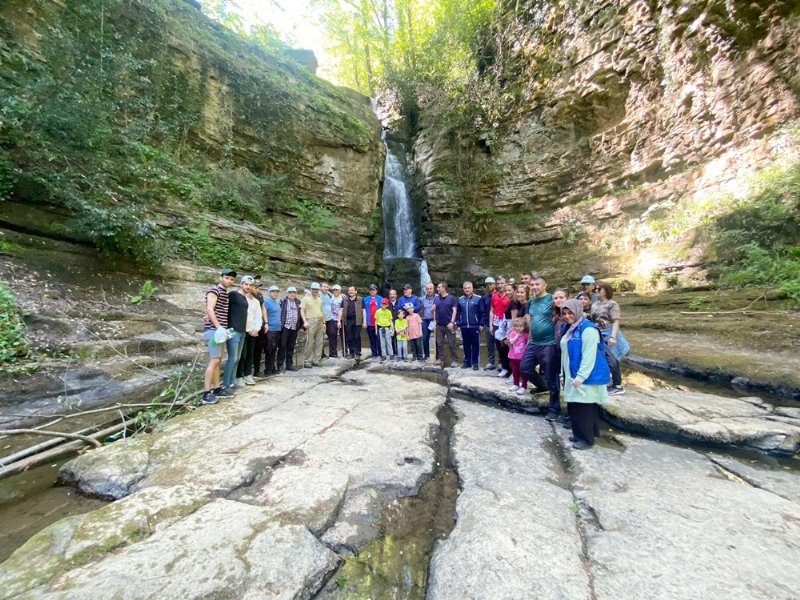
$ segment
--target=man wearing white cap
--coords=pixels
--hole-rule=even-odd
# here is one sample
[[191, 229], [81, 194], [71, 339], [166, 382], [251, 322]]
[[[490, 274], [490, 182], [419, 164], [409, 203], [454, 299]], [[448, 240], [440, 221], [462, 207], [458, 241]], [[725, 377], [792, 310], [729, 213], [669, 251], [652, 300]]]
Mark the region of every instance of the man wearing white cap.
[[311, 284], [309, 296], [305, 296], [301, 301], [300, 306], [301, 317], [304, 324], [303, 326], [307, 334], [304, 362], [304, 367], [308, 368], [321, 365], [320, 359], [322, 354], [323, 336], [323, 327], [324, 319], [322, 306], [322, 302], [319, 295], [321, 287], [319, 283], [315, 282]]

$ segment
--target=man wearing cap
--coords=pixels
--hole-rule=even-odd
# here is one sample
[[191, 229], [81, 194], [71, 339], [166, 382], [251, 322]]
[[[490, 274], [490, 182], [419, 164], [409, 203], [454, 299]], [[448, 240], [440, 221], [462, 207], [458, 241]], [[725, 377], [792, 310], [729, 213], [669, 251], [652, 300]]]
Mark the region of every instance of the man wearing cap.
[[407, 303], [411, 303], [413, 305], [415, 313], [420, 313], [422, 306], [419, 298], [413, 295], [413, 288], [411, 284], [407, 283], [403, 287], [403, 295], [399, 302], [399, 307], [404, 308]]
[[495, 280], [491, 277], [486, 277], [484, 284], [484, 295], [480, 298], [484, 319], [484, 332], [486, 340], [488, 361], [484, 370], [489, 371], [496, 369], [495, 341], [489, 317], [491, 312], [491, 305], [493, 296], [495, 292]]
[[323, 336], [323, 317], [322, 302], [319, 295], [321, 287], [319, 283], [315, 282], [311, 284], [309, 296], [304, 296], [300, 304], [301, 317], [304, 323], [303, 327], [307, 335], [304, 362], [304, 367], [308, 368], [321, 365], [320, 359], [322, 354]]
[[358, 296], [356, 286], [348, 286], [347, 295], [343, 300], [339, 317], [340, 328], [343, 330], [347, 347], [346, 350], [350, 358], [360, 360], [361, 352], [361, 330], [363, 322], [363, 317], [362, 302]]
[[280, 346], [281, 334], [281, 308], [278, 300], [279, 288], [275, 285], [271, 285], [268, 290], [267, 296], [264, 301], [264, 307], [267, 315], [266, 320], [267, 324], [266, 359], [264, 374], [267, 376], [275, 374], [279, 371], [276, 362], [277, 353]]
[[377, 294], [378, 287], [375, 283], [369, 285], [369, 294], [363, 299], [362, 316], [362, 328], [367, 330], [370, 343], [371, 357], [380, 357], [380, 349], [379, 340], [375, 326], [375, 313], [381, 308], [383, 298]]
[[332, 294], [330, 298], [330, 313], [333, 318], [329, 321], [326, 320], [326, 331], [328, 339], [329, 353], [329, 358], [338, 358], [338, 334], [340, 327], [340, 316], [344, 298], [339, 284], [334, 284], [332, 288]]
[[207, 404], [216, 404], [218, 394], [227, 396], [233, 394], [224, 394], [220, 384], [220, 371], [222, 352], [226, 342], [214, 336], [220, 329], [223, 333], [219, 338], [228, 338], [224, 332], [228, 325], [228, 291], [235, 279], [237, 273], [231, 269], [224, 269], [220, 275], [219, 283], [208, 290], [205, 297], [206, 305], [204, 320], [204, 339], [207, 345], [210, 359], [205, 372], [204, 381], [204, 390], [202, 394], [202, 403]]
[[423, 321], [423, 346], [424, 360], [429, 360], [430, 356], [430, 340], [432, 329], [431, 325], [434, 320], [434, 304], [436, 296], [434, 290], [434, 285], [430, 283], [425, 285], [424, 289], [425, 295], [421, 298], [422, 312], [421, 316]]
[[594, 277], [590, 275], [585, 275], [580, 282], [582, 291], [590, 296], [593, 303], [599, 300], [599, 294], [595, 290], [595, 286], [596, 282]]
[[[336, 321], [333, 314], [331, 302], [332, 298], [329, 281], [322, 281], [319, 296], [322, 304], [323, 322], [324, 333], [328, 337], [329, 347], [328, 357], [334, 358], [336, 353], [335, 346], [332, 352], [330, 343], [331, 339], [331, 329], [333, 332], [333, 339], [336, 340]], [[326, 357], [323, 349], [319, 358], [323, 359]]]
[[[245, 275], [240, 278], [240, 289], [229, 293], [228, 317], [229, 327], [234, 331], [227, 343], [227, 349], [228, 355], [223, 372], [223, 379], [222, 384], [223, 390], [234, 390], [238, 364], [243, 352], [247, 333], [247, 322], [249, 306], [247, 296], [250, 290], [250, 286], [254, 281], [253, 276]], [[241, 387], [244, 382], [239, 382]]]
[[280, 372], [284, 371], [294, 371], [294, 354], [298, 332], [303, 327], [303, 323], [300, 311], [300, 301], [297, 297], [297, 289], [293, 286], [287, 287], [287, 296], [280, 301], [281, 317], [281, 333], [280, 344], [278, 354], [278, 369]]

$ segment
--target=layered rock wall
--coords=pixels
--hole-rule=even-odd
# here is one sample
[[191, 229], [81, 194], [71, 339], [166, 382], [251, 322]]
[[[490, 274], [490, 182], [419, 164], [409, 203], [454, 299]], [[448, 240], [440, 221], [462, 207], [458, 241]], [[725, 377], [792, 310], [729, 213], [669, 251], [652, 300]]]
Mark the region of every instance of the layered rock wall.
[[[631, 280], [641, 286], [656, 285], [660, 273], [676, 272], [686, 284], [703, 279], [705, 260], [697, 226], [732, 197], [745, 192], [758, 170], [791, 165], [797, 155], [796, 119], [800, 113], [800, 14], [793, 2], [635, 1], [551, 2], [524, 36], [506, 44], [531, 81], [518, 82], [528, 100], [495, 126], [508, 132], [495, 141], [490, 134], [471, 148], [460, 147], [422, 108], [421, 129], [415, 144], [415, 165], [428, 208], [421, 241], [434, 278], [512, 274], [535, 268], [564, 284], [585, 272]], [[475, 163], [485, 171], [477, 204], [491, 215], [475, 228], [465, 219], [464, 199], [453, 182], [457, 153], [472, 152]], [[535, 49], [548, 51], [549, 69], [537, 68]]]

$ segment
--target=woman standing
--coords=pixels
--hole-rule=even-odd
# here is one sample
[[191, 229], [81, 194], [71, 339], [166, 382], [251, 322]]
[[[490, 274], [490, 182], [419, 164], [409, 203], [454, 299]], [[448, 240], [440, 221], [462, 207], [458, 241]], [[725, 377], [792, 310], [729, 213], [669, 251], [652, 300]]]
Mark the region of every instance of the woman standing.
[[599, 405], [608, 402], [607, 383], [609, 379], [609, 367], [605, 357], [604, 345], [600, 333], [595, 324], [584, 317], [581, 302], [575, 299], [565, 300], [562, 310], [565, 331], [560, 342], [562, 357], [562, 376], [564, 380], [564, 395], [567, 402], [573, 435], [573, 449], [584, 449], [593, 445], [595, 436], [599, 435]]
[[609, 395], [620, 395], [624, 394], [619, 360], [627, 353], [629, 346], [619, 330], [620, 324], [620, 308], [617, 302], [612, 299], [614, 294], [613, 288], [607, 283], [599, 281], [596, 288], [599, 295], [599, 299], [591, 304], [591, 320], [599, 327], [605, 343], [605, 353], [611, 372], [612, 383], [608, 388]]

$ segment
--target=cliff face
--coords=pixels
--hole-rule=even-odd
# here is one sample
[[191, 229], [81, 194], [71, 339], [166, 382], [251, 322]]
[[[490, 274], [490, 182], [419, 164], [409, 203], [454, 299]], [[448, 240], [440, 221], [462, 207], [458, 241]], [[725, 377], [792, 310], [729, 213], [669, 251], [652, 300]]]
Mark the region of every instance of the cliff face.
[[[506, 44], [520, 72], [531, 74], [521, 95], [528, 100], [494, 126], [507, 132], [496, 140], [486, 133], [476, 146], [457, 146], [422, 107], [421, 130], [415, 144], [415, 166], [427, 204], [422, 244], [434, 278], [512, 274], [535, 268], [565, 284], [586, 271], [631, 281], [642, 287], [664, 285], [657, 280], [667, 273], [679, 274], [682, 284], [702, 280], [706, 260], [698, 227], [703, 220], [723, 212], [731, 200], [748, 189], [757, 171], [796, 164], [798, 137], [793, 127], [800, 112], [800, 15], [794, 2], [653, 1], [634, 0], [626, 2], [553, 2], [543, 5], [528, 30]], [[472, 169], [482, 172], [472, 204], [473, 220], [465, 219], [464, 199], [452, 182], [463, 153], [470, 154]]]
[[339, 277], [364, 283], [380, 270], [381, 230], [378, 204], [383, 162], [380, 128], [366, 98], [323, 82], [280, 51], [261, 50], [207, 19], [194, 5], [177, 0], [6, 1], [0, 5], [0, 115], [0, 228], [100, 247], [121, 266], [131, 259], [184, 278], [207, 278], [194, 267], [227, 265], [281, 277]]

